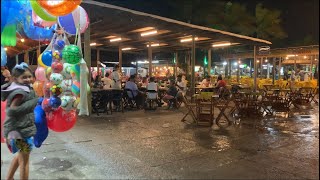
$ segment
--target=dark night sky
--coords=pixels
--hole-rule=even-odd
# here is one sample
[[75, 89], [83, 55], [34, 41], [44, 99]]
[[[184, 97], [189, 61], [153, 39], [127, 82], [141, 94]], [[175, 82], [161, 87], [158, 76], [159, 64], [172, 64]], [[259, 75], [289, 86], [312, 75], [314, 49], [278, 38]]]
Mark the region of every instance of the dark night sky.
[[[288, 35], [287, 41], [288, 45], [303, 39], [306, 35], [312, 35], [318, 44], [319, 42], [319, 0], [231, 0], [231, 2], [239, 2], [247, 5], [248, 10], [254, 12], [254, 7], [260, 2], [266, 7], [270, 9], [277, 9], [282, 12], [281, 16], [284, 29]], [[173, 9], [169, 9], [167, 3], [170, 0], [97, 0], [99, 1], [120, 6], [148, 13], [155, 14], [166, 17], [170, 18], [168, 11], [171, 11]], [[209, 0], [202, 0], [204, 4]]]

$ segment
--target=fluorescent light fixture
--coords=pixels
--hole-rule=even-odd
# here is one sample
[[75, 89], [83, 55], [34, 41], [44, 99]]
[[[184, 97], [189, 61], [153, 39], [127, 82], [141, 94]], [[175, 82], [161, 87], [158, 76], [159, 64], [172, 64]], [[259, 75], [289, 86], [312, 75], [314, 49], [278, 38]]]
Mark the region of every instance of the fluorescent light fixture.
[[122, 40], [121, 36], [120, 38], [116, 38], [110, 39], [110, 43], [111, 42], [121, 41]]
[[239, 65], [239, 68], [244, 68], [244, 65]]
[[288, 56], [287, 54], [287, 57], [291, 57], [298, 56], [298, 55], [289, 54]]
[[241, 64], [241, 61], [238, 61], [239, 64]]
[[308, 58], [306, 57], [308, 56], [304, 56], [304, 59]]
[[122, 48], [122, 51], [131, 50], [133, 48], [130, 47], [126, 47], [128, 48]]
[[4, 49], [6, 52], [8, 50], [6, 46]]
[[265, 62], [268, 62], [268, 59], [266, 59]]
[[[187, 38], [183, 39], [180, 40], [181, 43], [185, 42], [189, 42], [192, 41], [192, 36], [191, 38]], [[195, 37], [194, 40], [198, 40], [198, 37]]]
[[235, 66], [239, 64], [237, 63], [236, 61], [234, 64]]
[[96, 43], [90, 43], [90, 46], [96, 46]]
[[25, 39], [21, 38], [23, 39], [20, 39], [21, 42], [25, 42]]
[[[151, 44], [151, 47], [160, 46], [160, 44], [158, 43], [156, 44]], [[149, 47], [149, 45], [146, 46]]]
[[232, 44], [230, 43], [220, 43], [218, 44], [213, 44], [212, 47], [218, 47], [229, 46]]
[[289, 57], [286, 57], [286, 59], [289, 59]]
[[223, 62], [223, 65], [227, 65], [227, 62]]
[[141, 36], [146, 36], [156, 34], [159, 32], [156, 30], [152, 30], [154, 31], [149, 31], [141, 33]]
[[[148, 64], [150, 62], [146, 60], [144, 61], [137, 61], [138, 64]], [[157, 60], [153, 61], [151, 62], [153, 63], [159, 63], [159, 61]]]

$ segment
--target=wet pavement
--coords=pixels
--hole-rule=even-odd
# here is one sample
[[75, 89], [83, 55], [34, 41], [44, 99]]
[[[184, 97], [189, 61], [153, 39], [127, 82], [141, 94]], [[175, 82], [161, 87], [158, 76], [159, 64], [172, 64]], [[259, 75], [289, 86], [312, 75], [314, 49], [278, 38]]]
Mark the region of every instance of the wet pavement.
[[[33, 151], [30, 160], [30, 179], [319, 179], [319, 106], [312, 103], [312, 106], [302, 109], [293, 109], [292, 117], [284, 118], [280, 116], [262, 119], [252, 118], [242, 119], [225, 128], [221, 128], [215, 125], [211, 127], [200, 127], [190, 123], [181, 123], [181, 119], [187, 110], [183, 106], [178, 110], [168, 110], [164, 107], [153, 111], [135, 110], [137, 111], [116, 112], [111, 115], [101, 114], [101, 116], [93, 115], [89, 117], [80, 117], [76, 125], [72, 130], [62, 133], [57, 133], [50, 131], [49, 136], [42, 147]], [[3, 162], [1, 169], [1, 179], [4, 179], [8, 169], [10, 161], [13, 157], [8, 151], [4, 144], [1, 144], [1, 154]], [[16, 179], [20, 176], [18, 170], [14, 178]]]

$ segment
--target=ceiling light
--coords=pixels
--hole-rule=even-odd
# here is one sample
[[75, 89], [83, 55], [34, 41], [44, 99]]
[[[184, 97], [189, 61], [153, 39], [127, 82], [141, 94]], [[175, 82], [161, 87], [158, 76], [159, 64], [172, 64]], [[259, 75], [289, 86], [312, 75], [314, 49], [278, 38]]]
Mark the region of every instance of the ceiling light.
[[304, 59], [308, 58], [306, 57], [308, 56], [304, 56]]
[[265, 62], [268, 62], [268, 59], [266, 59]]
[[[182, 43], [183, 42], [187, 42], [192, 41], [192, 38], [184, 38], [186, 39], [181, 39], [180, 42]], [[195, 37], [194, 40], [198, 40], [198, 37]]]
[[130, 47], [126, 47], [128, 48], [122, 48], [122, 51], [131, 50], [133, 48]]
[[[151, 47], [160, 46], [160, 44], [156, 43], [158, 44], [151, 44]], [[149, 47], [149, 45], [146, 46]]]
[[122, 40], [121, 36], [120, 38], [116, 38], [110, 39], [110, 42], [121, 41]]
[[236, 61], [234, 64], [235, 66], [239, 64], [237, 63]]
[[4, 49], [6, 52], [8, 50], [6, 46]]
[[241, 64], [241, 61], [238, 61], [239, 64]]
[[288, 57], [293, 57], [298, 55], [289, 54], [289, 55], [286, 56]]
[[21, 38], [23, 39], [20, 39], [21, 42], [25, 42], [25, 39]]
[[213, 44], [212, 47], [216, 47], [229, 46], [232, 44], [230, 43], [221, 43], [219, 44]]
[[227, 62], [223, 62], [223, 65], [227, 65]]
[[289, 57], [286, 57], [286, 59], [289, 59]]
[[141, 36], [146, 36], [156, 34], [158, 33], [157, 30], [152, 30], [154, 31], [149, 31], [141, 33]]
[[96, 46], [96, 43], [90, 43], [90, 46]]
[[259, 63], [261, 61], [257, 60], [256, 62]]

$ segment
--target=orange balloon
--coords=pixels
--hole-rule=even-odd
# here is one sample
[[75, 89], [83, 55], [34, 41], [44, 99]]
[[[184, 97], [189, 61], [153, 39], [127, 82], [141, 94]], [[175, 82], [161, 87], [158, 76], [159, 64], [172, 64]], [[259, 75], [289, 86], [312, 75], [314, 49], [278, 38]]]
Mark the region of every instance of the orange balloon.
[[82, 0], [58, 0], [54, 1], [50, 0], [37, 0], [37, 3], [43, 8], [50, 14], [54, 16], [62, 16], [66, 15], [70, 13], [78, 7], [78, 5], [80, 5]]
[[36, 94], [40, 97], [42, 97], [44, 94], [43, 90], [44, 82], [42, 81], [35, 81], [33, 84], [33, 88]]

